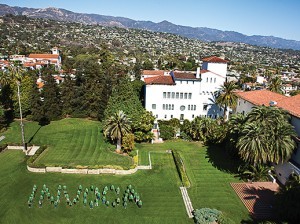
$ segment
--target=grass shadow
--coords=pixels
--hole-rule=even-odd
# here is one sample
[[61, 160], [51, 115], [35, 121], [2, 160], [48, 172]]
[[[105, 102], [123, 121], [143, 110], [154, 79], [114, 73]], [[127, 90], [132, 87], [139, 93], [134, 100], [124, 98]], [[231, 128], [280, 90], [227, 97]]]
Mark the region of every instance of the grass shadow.
[[234, 159], [225, 149], [226, 148], [216, 145], [208, 145], [206, 154], [206, 158], [210, 159], [208, 161], [216, 168], [221, 171], [233, 174], [237, 174], [238, 172], [238, 168], [240, 164], [240, 162], [238, 159]]
[[41, 124], [39, 127], [35, 132], [30, 138], [28, 141], [28, 143], [32, 143], [31, 142], [34, 138], [36, 135], [40, 130], [43, 126]]

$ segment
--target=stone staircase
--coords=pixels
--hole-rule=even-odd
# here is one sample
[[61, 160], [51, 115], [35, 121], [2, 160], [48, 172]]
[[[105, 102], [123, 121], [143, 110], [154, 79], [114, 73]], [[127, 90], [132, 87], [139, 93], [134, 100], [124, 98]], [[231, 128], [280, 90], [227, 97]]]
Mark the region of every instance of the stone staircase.
[[193, 216], [192, 212], [194, 211], [191, 201], [187, 192], [187, 189], [184, 187], [180, 187], [181, 192], [182, 196], [186, 209], [187, 213], [189, 218], [193, 218]]

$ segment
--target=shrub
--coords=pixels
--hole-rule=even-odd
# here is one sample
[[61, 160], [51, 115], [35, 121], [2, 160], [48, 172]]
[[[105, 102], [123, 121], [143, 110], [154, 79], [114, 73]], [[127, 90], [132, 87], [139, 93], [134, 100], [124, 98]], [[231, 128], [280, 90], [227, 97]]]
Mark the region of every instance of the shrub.
[[190, 187], [190, 183], [187, 175], [185, 169], [183, 161], [179, 153], [177, 152], [179, 151], [172, 150], [172, 153], [175, 164], [180, 178], [183, 185], [183, 186], [188, 187]]
[[137, 151], [135, 150], [131, 151], [127, 154], [131, 157], [133, 157], [137, 155]]
[[221, 218], [222, 212], [215, 209], [205, 208], [200, 208], [202, 209], [197, 209], [193, 212], [194, 218], [195, 223], [198, 224], [210, 224], [217, 221], [221, 220]]

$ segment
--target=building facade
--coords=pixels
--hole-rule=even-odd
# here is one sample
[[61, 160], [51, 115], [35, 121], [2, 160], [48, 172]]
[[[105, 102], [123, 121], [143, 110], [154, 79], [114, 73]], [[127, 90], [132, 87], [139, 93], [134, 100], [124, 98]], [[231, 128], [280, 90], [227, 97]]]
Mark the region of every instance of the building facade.
[[185, 119], [191, 120], [198, 116], [217, 118], [225, 113], [214, 103], [214, 92], [218, 90], [224, 83], [226, 79], [227, 67], [227, 61], [221, 58], [214, 56], [207, 58], [203, 59], [202, 69], [198, 68], [196, 72], [176, 71], [171, 71], [171, 72], [160, 70], [145, 70], [142, 74], [142, 79], [145, 83], [145, 109], [152, 112], [157, 120], [168, 120], [174, 118], [181, 120], [181, 121]]

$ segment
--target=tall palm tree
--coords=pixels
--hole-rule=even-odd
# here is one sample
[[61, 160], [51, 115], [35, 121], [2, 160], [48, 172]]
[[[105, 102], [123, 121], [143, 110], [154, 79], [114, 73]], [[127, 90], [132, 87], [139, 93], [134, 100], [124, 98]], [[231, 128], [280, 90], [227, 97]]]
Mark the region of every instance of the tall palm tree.
[[256, 106], [248, 113], [246, 118], [247, 122], [250, 122], [257, 121], [263, 124], [273, 126], [274, 123], [279, 123], [283, 122], [288, 121], [290, 117], [289, 116], [287, 112], [277, 107], [263, 106]]
[[226, 124], [226, 138], [227, 142], [226, 142], [225, 146], [229, 151], [235, 155], [237, 155], [236, 144], [237, 142], [246, 120], [244, 115], [240, 113], [232, 115]]
[[20, 121], [21, 131], [22, 143], [24, 147], [24, 150], [28, 150], [27, 149], [25, 141], [25, 136], [23, 120], [22, 113], [22, 108], [20, 96], [20, 87], [22, 79], [25, 73], [25, 70], [19, 65], [21, 64], [11, 64], [8, 68], [8, 70], [6, 71], [1, 71], [0, 76], [0, 85], [8, 85], [12, 82], [15, 82], [17, 85], [17, 89], [18, 101], [20, 113]]
[[224, 121], [227, 121], [228, 117], [229, 108], [233, 108], [236, 107], [237, 101], [237, 97], [234, 93], [234, 92], [238, 87], [235, 82], [231, 81], [232, 82], [227, 82], [227, 80], [215, 94], [216, 100], [216, 102], [219, 106], [224, 108], [224, 116], [223, 114]]
[[292, 139], [297, 136], [294, 129], [292, 125], [288, 123], [276, 123], [273, 129], [273, 133], [270, 137], [270, 152], [268, 155], [268, 160], [276, 163], [280, 163], [290, 158], [292, 154], [296, 147], [296, 142]]
[[258, 163], [259, 164], [264, 164], [268, 162], [279, 163], [289, 159], [295, 149], [296, 145], [293, 139], [296, 135], [295, 131], [288, 121], [289, 117], [286, 112], [281, 109], [274, 107], [259, 106], [254, 108], [247, 116], [245, 125], [239, 135], [240, 135], [237, 143], [237, 148], [241, 157], [246, 161], [252, 164]]
[[279, 76], [275, 76], [275, 77], [271, 79], [270, 83], [269, 88], [270, 91], [275, 92], [281, 94], [285, 93], [284, 92], [283, 89], [282, 82], [281, 78]]
[[251, 164], [264, 164], [267, 162], [268, 156], [268, 147], [264, 131], [264, 128], [261, 126], [256, 122], [251, 122], [253, 123], [246, 123], [241, 133], [241, 137], [238, 139], [237, 146], [239, 153], [239, 154], [243, 160]]
[[22, 109], [20, 93], [20, 88], [22, 79], [25, 73], [25, 70], [18, 64], [11, 64], [9, 67], [8, 71], [12, 80], [12, 81], [16, 82], [17, 86], [17, 91], [19, 108], [20, 116], [21, 135], [22, 139], [22, 143], [24, 147], [24, 150], [27, 150], [27, 147], [25, 141], [25, 137], [24, 126], [23, 122]]
[[123, 111], [118, 111], [110, 117], [105, 121], [104, 129], [104, 133], [105, 137], [111, 138], [113, 140], [117, 140], [117, 148], [118, 152], [121, 148], [122, 140], [122, 138], [125, 134], [130, 133], [131, 129], [130, 124], [130, 120]]

